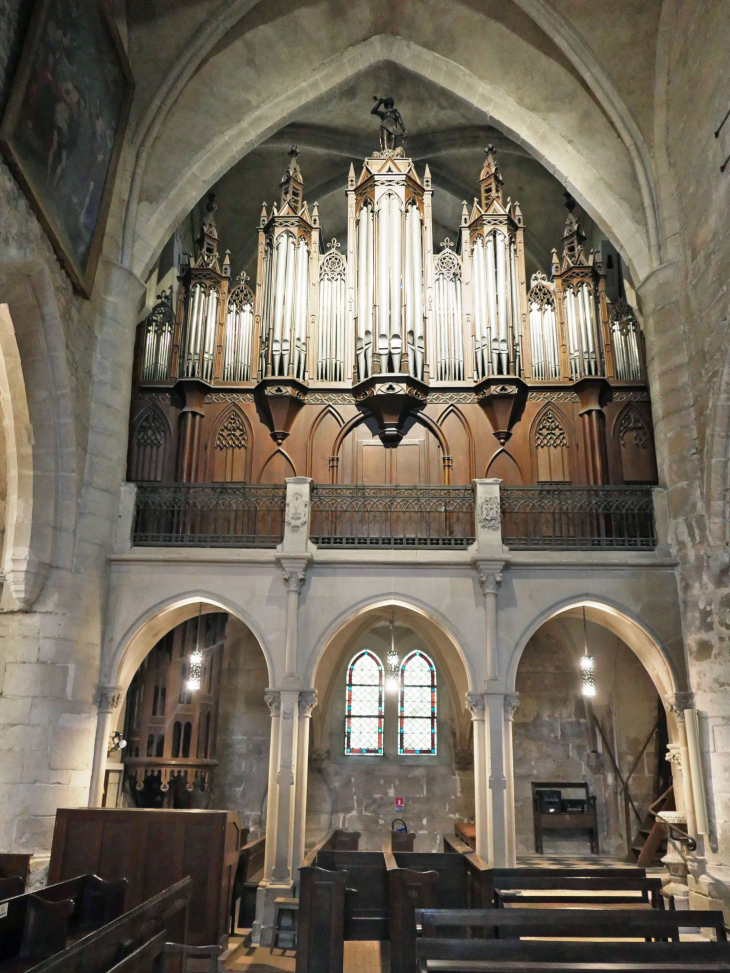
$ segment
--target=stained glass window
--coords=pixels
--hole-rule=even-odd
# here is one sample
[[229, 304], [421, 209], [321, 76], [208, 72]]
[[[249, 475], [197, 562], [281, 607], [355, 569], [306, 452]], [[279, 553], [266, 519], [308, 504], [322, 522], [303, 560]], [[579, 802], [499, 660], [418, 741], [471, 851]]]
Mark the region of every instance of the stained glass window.
[[420, 651], [413, 651], [402, 661], [400, 674], [398, 752], [403, 755], [436, 754], [437, 750], [436, 722], [437, 708], [437, 690], [435, 666], [429, 657]]
[[367, 649], [360, 652], [352, 659], [347, 672], [345, 736], [345, 754], [383, 754], [383, 668], [379, 658]]

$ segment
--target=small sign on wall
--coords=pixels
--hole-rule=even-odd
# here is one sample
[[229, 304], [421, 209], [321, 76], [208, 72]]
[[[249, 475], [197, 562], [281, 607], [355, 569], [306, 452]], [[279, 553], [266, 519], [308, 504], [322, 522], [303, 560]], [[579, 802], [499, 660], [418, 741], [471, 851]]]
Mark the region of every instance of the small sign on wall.
[[395, 797], [395, 812], [404, 812], [404, 797]]

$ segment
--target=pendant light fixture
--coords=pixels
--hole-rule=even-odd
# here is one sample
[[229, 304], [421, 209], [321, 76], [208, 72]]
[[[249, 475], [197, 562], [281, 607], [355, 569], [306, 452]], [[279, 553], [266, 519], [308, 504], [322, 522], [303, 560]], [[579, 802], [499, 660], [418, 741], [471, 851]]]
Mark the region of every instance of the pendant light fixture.
[[199, 690], [201, 685], [202, 667], [202, 652], [200, 646], [200, 640], [202, 613], [202, 601], [199, 608], [196, 644], [196, 648], [191, 654], [189, 664], [188, 677], [186, 683], [186, 689], [191, 692]]
[[398, 685], [398, 678], [399, 658], [395, 647], [394, 630], [394, 614], [392, 611], [390, 624], [391, 644], [387, 656], [386, 669], [387, 673], [386, 682], [386, 689], [391, 692], [396, 692]]
[[587, 697], [592, 697], [596, 696], [594, 665], [593, 657], [588, 654], [586, 617], [584, 605], [583, 610], [584, 644], [584, 653], [581, 659], [582, 681], [582, 694]]

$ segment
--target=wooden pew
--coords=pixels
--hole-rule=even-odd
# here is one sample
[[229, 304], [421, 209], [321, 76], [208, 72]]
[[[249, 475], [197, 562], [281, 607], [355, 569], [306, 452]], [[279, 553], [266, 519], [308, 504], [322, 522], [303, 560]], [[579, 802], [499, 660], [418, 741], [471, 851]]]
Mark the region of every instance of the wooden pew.
[[106, 882], [93, 875], [84, 875], [9, 899], [6, 903], [7, 913], [0, 921], [0, 967], [24, 968], [65, 948], [69, 938], [99, 927], [122, 914], [127, 883], [124, 879], [114, 882]]
[[662, 882], [660, 878], [632, 877], [607, 877], [592, 875], [572, 875], [568, 869], [554, 876], [538, 875], [494, 876], [494, 903], [497, 908], [516, 904], [528, 906], [548, 903], [555, 907], [559, 905], [577, 905], [592, 906], [601, 905], [628, 906], [665, 909], [665, 897], [662, 893]]
[[566, 970], [577, 971], [599, 970], [615, 973], [641, 970], [646, 972], [660, 970], [665, 973], [730, 973], [730, 942], [579, 942], [502, 940], [498, 939], [445, 939], [424, 937], [416, 941], [419, 973], [464, 973], [465, 968], [475, 973], [523, 973], [528, 970], [544, 973], [562, 973]]
[[256, 893], [263, 874], [265, 855], [266, 835], [245, 844], [239, 851], [238, 865], [234, 880], [231, 904], [231, 925], [230, 932], [232, 936], [237, 927], [246, 928], [251, 928], [255, 917]]
[[[152, 897], [111, 922], [84, 936], [62, 951], [33, 967], [33, 973], [109, 973], [117, 964], [130, 957], [137, 950], [146, 946], [161, 933], [164, 944], [171, 941], [187, 945], [188, 912], [194, 884], [189, 876], [176, 884]], [[149, 973], [151, 966], [145, 967], [142, 958], [149, 959], [151, 964], [162, 968], [163, 962], [151, 963], [160, 954], [150, 947], [116, 973]], [[206, 954], [212, 949], [220, 950], [216, 943], [205, 950]]]
[[416, 967], [416, 939], [415, 908], [490, 908], [493, 902], [492, 869], [472, 852], [467, 854], [415, 853], [393, 853], [383, 849], [388, 875], [391, 958], [391, 973], [413, 973]]
[[[22, 882], [21, 894], [25, 889], [29, 875], [31, 854], [0, 853], [0, 880], [5, 880], [13, 878], [20, 878]], [[0, 892], [0, 899], [4, 898]]]
[[437, 930], [446, 929], [449, 933], [456, 928], [463, 930], [462, 939], [474, 934], [474, 930], [481, 930], [488, 938], [511, 939], [525, 937], [634, 939], [680, 941], [680, 930], [691, 928], [695, 930], [710, 929], [714, 931], [717, 941], [727, 941], [727, 934], [722, 911], [623, 910], [543, 909], [497, 909], [485, 910], [421, 909], [414, 912], [417, 932], [427, 929], [429, 937], [438, 938]]
[[18, 896], [23, 894], [25, 890], [25, 881], [21, 876], [17, 875], [5, 878], [0, 878], [0, 902], [10, 898]]

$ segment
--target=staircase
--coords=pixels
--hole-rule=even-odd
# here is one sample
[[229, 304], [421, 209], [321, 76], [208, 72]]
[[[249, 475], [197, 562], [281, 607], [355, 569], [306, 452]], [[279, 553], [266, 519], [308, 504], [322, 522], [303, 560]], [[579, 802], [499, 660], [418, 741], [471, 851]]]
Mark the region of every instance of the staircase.
[[675, 804], [673, 786], [670, 785], [657, 799], [650, 807], [631, 846], [630, 860], [643, 867], [659, 864], [667, 849], [667, 840], [666, 827], [656, 821], [656, 816], [663, 811], [675, 810]]

